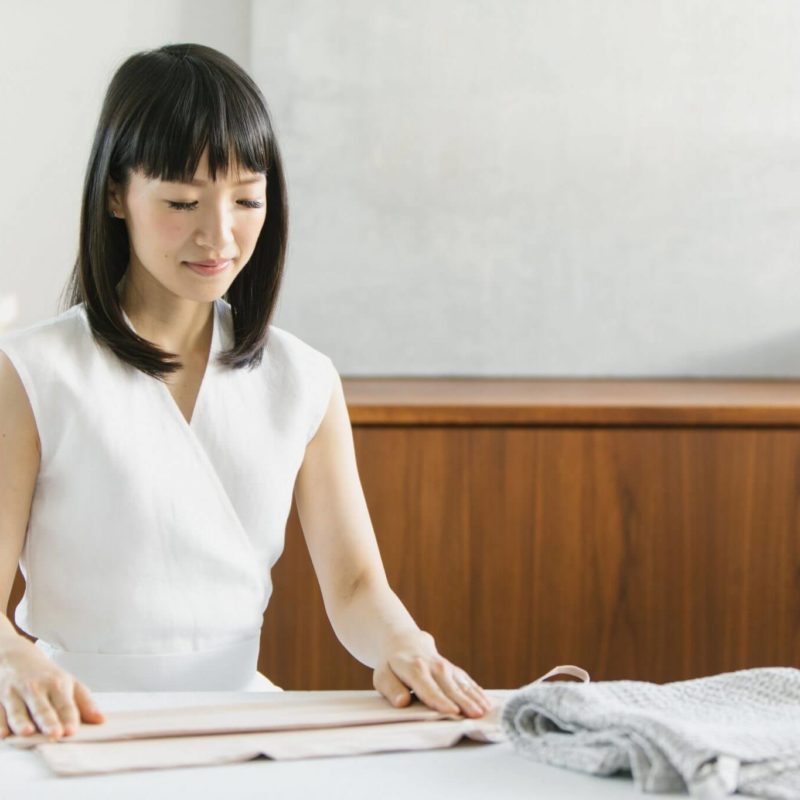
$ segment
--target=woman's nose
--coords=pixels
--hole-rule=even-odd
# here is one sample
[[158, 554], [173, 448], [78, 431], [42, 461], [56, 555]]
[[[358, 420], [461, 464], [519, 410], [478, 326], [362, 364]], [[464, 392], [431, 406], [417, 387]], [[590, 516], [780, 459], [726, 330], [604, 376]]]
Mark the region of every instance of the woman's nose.
[[197, 233], [195, 239], [197, 244], [205, 250], [217, 252], [214, 258], [225, 258], [230, 250], [230, 245], [234, 240], [233, 226], [234, 217], [229, 211], [212, 211], [200, 217]]

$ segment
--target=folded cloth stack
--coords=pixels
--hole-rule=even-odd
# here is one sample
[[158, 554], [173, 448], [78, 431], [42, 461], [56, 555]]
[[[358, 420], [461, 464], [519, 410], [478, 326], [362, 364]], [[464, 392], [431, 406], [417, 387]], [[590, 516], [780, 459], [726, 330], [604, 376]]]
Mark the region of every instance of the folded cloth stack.
[[629, 771], [641, 792], [688, 792], [696, 798], [721, 798], [739, 791], [752, 796], [784, 800], [800, 798], [800, 670], [786, 666], [749, 669], [664, 684], [623, 680], [617, 681], [532, 683], [507, 696], [500, 713], [501, 725], [517, 753], [544, 763], [600, 775]]
[[467, 718], [457, 714], [443, 714], [417, 701], [397, 709], [376, 692], [334, 692], [325, 698], [314, 692], [266, 692], [263, 698], [244, 704], [220, 704], [106, 713], [106, 721], [98, 725], [81, 725], [74, 735], [52, 743], [44, 734], [10, 736], [1, 745], [36, 750], [57, 775], [68, 776], [233, 763], [265, 756], [272, 759], [296, 759], [450, 747], [465, 737], [483, 743], [506, 741], [497, 718], [502, 702], [495, 700], [494, 711], [480, 718]]

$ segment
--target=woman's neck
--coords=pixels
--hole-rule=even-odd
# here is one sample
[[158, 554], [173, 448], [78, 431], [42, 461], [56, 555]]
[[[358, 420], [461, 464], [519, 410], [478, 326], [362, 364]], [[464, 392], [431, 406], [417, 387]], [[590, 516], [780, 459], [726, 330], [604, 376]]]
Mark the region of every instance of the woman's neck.
[[138, 335], [165, 350], [180, 355], [208, 353], [213, 329], [213, 302], [198, 302], [177, 297], [164, 291], [162, 287], [143, 287], [135, 280], [130, 280], [130, 269], [127, 269], [116, 288], [121, 306]]

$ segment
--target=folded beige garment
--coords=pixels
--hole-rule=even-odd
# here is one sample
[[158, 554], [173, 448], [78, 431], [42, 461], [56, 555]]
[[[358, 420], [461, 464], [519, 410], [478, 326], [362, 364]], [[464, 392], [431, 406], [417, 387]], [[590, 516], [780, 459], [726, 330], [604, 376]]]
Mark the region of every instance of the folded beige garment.
[[135, 770], [215, 765], [249, 760], [263, 756], [276, 760], [355, 755], [378, 752], [420, 750], [450, 747], [465, 737], [480, 742], [502, 741], [506, 738], [499, 728], [473, 719], [404, 722], [302, 730], [144, 739], [76, 744], [61, 742], [38, 745], [37, 750], [52, 770], [62, 776], [97, 774]]
[[[151, 709], [144, 711], [119, 711], [106, 713], [106, 721], [98, 725], [82, 724], [74, 734], [57, 743], [96, 742], [174, 736], [308, 729], [400, 722], [464, 719], [460, 714], [451, 715], [438, 712], [414, 698], [408, 706], [398, 709], [377, 693], [360, 697], [304, 697], [266, 693], [264, 699], [247, 704]], [[28, 736], [9, 736], [5, 741], [17, 747], [27, 748], [50, 742], [46, 735], [40, 733]]]
[[[395, 708], [379, 693], [355, 697], [344, 691], [341, 696], [297, 695], [293, 693], [265, 693], [263, 699], [250, 703], [107, 712], [105, 722], [99, 725], [82, 724], [74, 735], [54, 742], [42, 734], [8, 737], [4, 742], [20, 748], [35, 748], [54, 771], [61, 775], [83, 775], [133, 770], [208, 765], [245, 761], [262, 756], [278, 759], [352, 755], [376, 752], [433, 749], [452, 746], [465, 737], [483, 743], [499, 742], [507, 739], [500, 720], [504, 699], [486, 692], [494, 707], [479, 719], [439, 713], [414, 697], [410, 706]], [[588, 682], [589, 674], [577, 666], [567, 665], [554, 668], [535, 682], [564, 673]]]
[[501, 702], [494, 697], [495, 707], [478, 719], [439, 713], [415, 699], [408, 707], [394, 708], [378, 693], [364, 697], [288, 697], [276, 694], [246, 705], [224, 705], [106, 713], [106, 722], [99, 725], [81, 725], [76, 734], [54, 742], [42, 734], [9, 737], [4, 741], [19, 748], [35, 747], [52, 770], [61, 775], [84, 775], [132, 770], [209, 765], [249, 760], [261, 756], [284, 759], [360, 754], [385, 751], [431, 749], [452, 746], [465, 736], [479, 742], [496, 742], [506, 739], [497, 718]]

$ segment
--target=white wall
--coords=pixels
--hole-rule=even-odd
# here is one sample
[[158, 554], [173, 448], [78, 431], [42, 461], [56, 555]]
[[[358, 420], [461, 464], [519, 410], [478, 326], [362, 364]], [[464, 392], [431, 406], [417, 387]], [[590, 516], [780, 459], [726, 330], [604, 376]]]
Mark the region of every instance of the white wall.
[[339, 367], [353, 374], [612, 376], [800, 375], [800, 213], [800, 4], [751, 0], [407, 0], [397, 3], [368, 0], [255, 2], [251, 66], [277, 116], [288, 164], [294, 208], [290, 294], [284, 324], [329, 351]]
[[74, 258], [81, 181], [103, 90], [117, 62], [136, 48], [192, 39], [221, 48], [251, 70], [271, 105], [286, 163], [292, 214], [288, 271], [276, 321], [329, 354], [345, 375], [587, 376], [800, 376], [800, 237], [797, 233], [800, 170], [800, 6], [789, 0], [603, 0], [255, 0], [246, 2], [3, 4], [0, 31], [0, 102], [10, 125], [0, 126], [6, 165], [0, 209], [0, 239], [9, 259], [2, 267], [0, 294], [14, 289], [22, 300], [20, 322], [49, 316]]
[[[48, 0], [26, 3], [0, 0], [0, 151], [3, 155], [2, 190], [0, 194], [0, 327], [14, 328], [56, 315], [59, 296], [69, 276], [77, 254], [81, 196], [84, 174], [105, 90], [116, 68], [132, 53], [171, 42], [198, 41], [217, 47], [241, 62], [248, 61], [250, 4], [245, 0], [184, 0], [133, 0], [63, 2]], [[3, 297], [16, 296], [18, 312], [13, 322], [7, 321]]]

